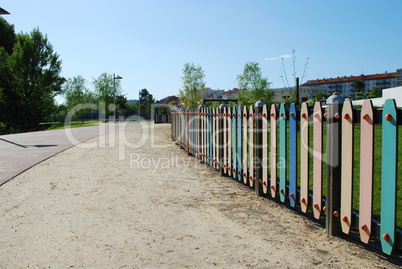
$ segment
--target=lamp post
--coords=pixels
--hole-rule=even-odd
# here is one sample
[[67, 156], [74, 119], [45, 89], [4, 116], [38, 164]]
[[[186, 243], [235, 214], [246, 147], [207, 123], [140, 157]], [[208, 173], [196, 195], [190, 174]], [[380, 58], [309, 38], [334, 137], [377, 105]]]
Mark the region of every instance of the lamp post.
[[0, 15], [9, 15], [10, 13], [2, 8], [0, 6]]
[[113, 74], [113, 78], [114, 90], [114, 98], [113, 96], [114, 102], [114, 122], [116, 122], [116, 87], [115, 83], [116, 79], [124, 79], [121, 76]]

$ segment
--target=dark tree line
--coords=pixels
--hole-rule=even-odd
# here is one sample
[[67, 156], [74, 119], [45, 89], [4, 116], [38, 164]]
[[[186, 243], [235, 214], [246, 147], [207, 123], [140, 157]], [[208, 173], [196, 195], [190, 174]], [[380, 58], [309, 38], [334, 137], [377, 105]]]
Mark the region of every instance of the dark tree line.
[[37, 130], [40, 122], [51, 114], [57, 108], [53, 98], [61, 92], [65, 79], [60, 76], [62, 63], [58, 55], [54, 50], [52, 45], [48, 40], [46, 35], [43, 35], [37, 27], [29, 33], [22, 33], [16, 34], [13, 25], [8, 24], [3, 18], [0, 18], [0, 120], [2, 129], [8, 132], [20, 132]]

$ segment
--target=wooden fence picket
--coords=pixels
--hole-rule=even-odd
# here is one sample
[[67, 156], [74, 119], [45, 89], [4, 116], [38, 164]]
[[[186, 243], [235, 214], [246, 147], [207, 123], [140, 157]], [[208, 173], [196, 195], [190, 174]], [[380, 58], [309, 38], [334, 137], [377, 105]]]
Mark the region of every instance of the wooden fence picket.
[[261, 132], [262, 138], [263, 149], [262, 158], [262, 183], [263, 193], [266, 194], [268, 193], [268, 187], [269, 167], [268, 158], [269, 160], [268, 149], [268, 118], [267, 105], [263, 105], [262, 116], [262, 134]]
[[249, 115], [249, 159], [249, 186], [252, 187], [254, 186], [254, 180], [255, 182], [254, 173], [254, 111], [253, 106], [250, 106]]
[[229, 106], [227, 109], [226, 121], [227, 123], [227, 129], [226, 127], [227, 133], [227, 157], [226, 155], [227, 161], [227, 175], [230, 176], [232, 175], [232, 132], [232, 126], [231, 109]]
[[360, 154], [360, 193], [359, 216], [359, 228], [361, 241], [368, 244], [371, 236], [372, 228], [372, 213], [373, 191], [373, 174], [374, 140], [374, 114], [371, 100], [364, 100], [361, 112], [362, 117], [361, 121]]
[[243, 119], [242, 115], [242, 111], [240, 106], [238, 106], [237, 111], [237, 170], [238, 180], [241, 181], [242, 179], [242, 170], [243, 172], [242, 163], [242, 119]]
[[296, 107], [294, 103], [290, 104], [289, 117], [289, 145], [289, 160], [290, 158], [289, 165], [289, 201], [291, 206], [294, 207], [296, 206], [297, 194], [297, 112]]
[[237, 118], [236, 109], [234, 106], [232, 109], [232, 113], [231, 117], [232, 123], [231, 127], [232, 137], [231, 141], [232, 145], [232, 165], [231, 163], [232, 169], [232, 177], [235, 178], [237, 177], [237, 138], [236, 140], [237, 134], [237, 130], [236, 132], [237, 124]]
[[397, 112], [396, 107], [395, 100], [389, 98], [385, 103], [383, 111], [382, 128], [382, 166], [381, 189], [381, 221], [380, 232], [381, 244], [383, 252], [390, 255], [392, 253], [395, 241], [396, 217], [397, 182], [397, 166], [398, 162], [397, 158], [398, 156], [397, 152], [398, 138]]
[[248, 114], [247, 107], [244, 107], [243, 110], [243, 145], [242, 149], [243, 153], [242, 163], [243, 167], [243, 183], [246, 184], [248, 183], [248, 154], [249, 156], [248, 149], [248, 121]]
[[279, 159], [279, 169], [280, 173], [279, 182], [279, 194], [280, 200], [281, 202], [285, 202], [286, 194], [286, 187], [287, 165], [287, 133], [286, 135], [287, 130], [287, 126], [286, 113], [285, 104], [281, 104], [280, 106], [279, 115], [279, 145], [280, 150]]
[[310, 151], [309, 144], [309, 116], [308, 107], [307, 103], [302, 103], [301, 117], [300, 122], [300, 135], [301, 133], [300, 142], [300, 200], [301, 208], [302, 212], [306, 213], [308, 208], [309, 198], [309, 149]]
[[221, 117], [222, 122], [223, 126], [219, 130], [220, 135], [222, 132], [222, 136], [223, 140], [221, 144], [218, 144], [221, 146], [222, 144], [223, 148], [223, 156], [221, 156], [221, 164], [223, 167], [224, 174], [228, 175], [228, 149], [228, 120], [227, 116], [228, 112], [228, 108], [224, 107], [226, 108], [223, 108], [223, 113]]
[[276, 123], [277, 113], [275, 104], [271, 104], [270, 117], [270, 129], [271, 139], [270, 144], [271, 142], [270, 153], [270, 161], [271, 159], [270, 165], [271, 169], [270, 178], [270, 187], [271, 197], [274, 198], [276, 197], [276, 192], [277, 188], [276, 184], [277, 176], [277, 121]]
[[314, 106], [313, 132], [313, 211], [315, 219], [320, 219], [321, 215], [322, 207], [322, 188], [323, 166], [322, 162], [323, 154], [323, 116], [321, 104], [320, 102], [316, 102]]
[[341, 208], [340, 212], [341, 220], [341, 228], [343, 233], [349, 234], [351, 228], [352, 216], [352, 210], [353, 180], [353, 163], [354, 141], [354, 127], [353, 120], [354, 120], [352, 104], [351, 101], [345, 101], [343, 105], [342, 116], [342, 135], [341, 142], [342, 140], [341, 159]]

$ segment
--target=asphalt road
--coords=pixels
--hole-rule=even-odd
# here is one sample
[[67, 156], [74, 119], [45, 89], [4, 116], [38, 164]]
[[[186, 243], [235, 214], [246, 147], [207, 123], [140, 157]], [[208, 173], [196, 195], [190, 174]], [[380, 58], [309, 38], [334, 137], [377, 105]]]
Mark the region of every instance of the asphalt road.
[[89, 139], [109, 133], [115, 132], [118, 128], [122, 128], [126, 129], [138, 127], [140, 123], [119, 124], [109, 123], [94, 126], [68, 129], [44, 131], [6, 135], [0, 136], [0, 186], [24, 171], [50, 157], [75, 145], [83, 142]]

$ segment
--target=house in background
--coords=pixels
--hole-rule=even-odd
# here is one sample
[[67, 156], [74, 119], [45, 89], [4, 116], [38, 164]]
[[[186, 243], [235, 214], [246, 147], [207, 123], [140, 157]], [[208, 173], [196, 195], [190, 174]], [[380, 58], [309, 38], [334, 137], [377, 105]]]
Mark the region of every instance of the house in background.
[[225, 91], [223, 90], [213, 90], [210, 88], [206, 88], [198, 90], [202, 92], [203, 92], [203, 99], [218, 99], [222, 98], [222, 96]]
[[[278, 88], [270, 89], [275, 93], [274, 102], [275, 103], [281, 103], [285, 102], [283, 96], [291, 96], [295, 93], [296, 89], [295, 85], [294, 87]], [[310, 99], [320, 91], [321, 91], [325, 92], [321, 89], [319, 88], [313, 88], [301, 86], [299, 88], [299, 99], [302, 103]]]
[[231, 98], [237, 99], [238, 93], [239, 95], [240, 90], [236, 88], [231, 89], [233, 90], [229, 90], [223, 93], [222, 95], [222, 99], [226, 100], [233, 99]]
[[315, 89], [322, 90], [325, 95], [331, 95], [336, 92], [345, 97], [354, 96], [355, 94], [355, 90], [352, 86], [354, 82], [359, 80], [364, 82], [364, 88], [360, 91], [367, 92], [371, 90], [374, 85], [379, 89], [384, 89], [391, 88], [397, 86], [397, 72], [390, 73], [386, 72], [385, 73], [379, 74], [366, 75], [362, 74], [358, 76], [346, 76], [334, 78], [326, 78], [314, 80], [310, 80], [300, 86], [307, 87], [311, 89]]
[[174, 102], [175, 105], [177, 105], [181, 103], [179, 97], [175, 96], [170, 96], [166, 97], [156, 102], [156, 104], [171, 104], [169, 103]]
[[402, 68], [398, 69], [397, 68], [396, 77], [396, 86], [402, 86]]

